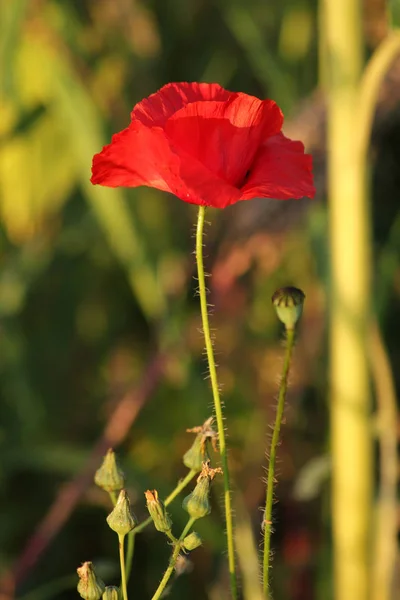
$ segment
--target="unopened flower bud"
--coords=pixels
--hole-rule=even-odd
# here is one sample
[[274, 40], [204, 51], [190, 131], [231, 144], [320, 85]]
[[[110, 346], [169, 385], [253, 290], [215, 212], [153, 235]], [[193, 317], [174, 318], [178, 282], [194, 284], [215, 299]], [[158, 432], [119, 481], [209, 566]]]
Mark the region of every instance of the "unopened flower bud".
[[196, 437], [190, 449], [184, 454], [183, 461], [186, 467], [195, 471], [201, 471], [203, 463], [209, 461], [209, 456], [207, 450], [207, 443], [211, 441], [214, 451], [217, 451], [217, 441], [218, 435], [212, 426], [214, 418], [210, 417], [202, 425], [187, 430], [187, 432], [196, 433]]
[[77, 586], [77, 590], [81, 597], [87, 600], [100, 600], [105, 589], [105, 584], [96, 574], [92, 562], [85, 562], [77, 570], [79, 581]]
[[202, 467], [203, 462], [209, 459], [208, 453], [205, 445], [203, 442], [203, 437], [201, 433], [198, 433], [192, 445], [183, 456], [183, 462], [185, 466], [189, 469], [200, 472]]
[[272, 300], [278, 317], [285, 326], [287, 330], [293, 330], [297, 322], [300, 318], [302, 314], [305, 295], [302, 290], [294, 287], [285, 287], [276, 291], [272, 296]]
[[145, 494], [147, 504], [147, 508], [157, 530], [164, 533], [171, 530], [172, 522], [168, 514], [162, 501], [158, 497], [158, 493], [156, 489], [152, 491], [148, 490]]
[[217, 473], [222, 473], [222, 469], [211, 469], [209, 466], [209, 460], [203, 464], [202, 470], [197, 480], [196, 486], [191, 494], [184, 498], [182, 505], [183, 507], [193, 519], [198, 519], [203, 517], [210, 513], [211, 507], [209, 500], [209, 494], [211, 481]]
[[107, 586], [105, 589], [104, 594], [103, 592], [102, 600], [119, 600], [120, 594], [119, 588], [114, 586]]
[[110, 528], [116, 532], [119, 536], [124, 536], [130, 532], [135, 526], [136, 522], [130, 508], [130, 502], [126, 490], [121, 490], [116, 504], [113, 510], [107, 518], [107, 522]]
[[189, 551], [193, 550], [200, 546], [202, 544], [202, 540], [198, 533], [197, 532], [193, 532], [191, 533], [183, 539], [183, 548]]
[[98, 486], [108, 492], [113, 492], [121, 490], [124, 486], [125, 482], [124, 475], [118, 466], [116, 460], [116, 456], [113, 450], [109, 449], [103, 460], [102, 464], [95, 474], [94, 481]]

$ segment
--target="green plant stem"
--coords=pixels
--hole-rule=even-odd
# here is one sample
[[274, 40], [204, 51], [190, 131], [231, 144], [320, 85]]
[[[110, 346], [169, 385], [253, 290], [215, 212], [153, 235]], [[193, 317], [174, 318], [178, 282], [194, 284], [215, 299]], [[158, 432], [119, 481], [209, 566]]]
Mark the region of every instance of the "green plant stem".
[[279, 390], [277, 411], [270, 448], [266, 494], [266, 499], [264, 519], [264, 540], [263, 563], [263, 592], [267, 598], [269, 594], [269, 577], [270, 555], [270, 546], [272, 526], [272, 508], [274, 492], [275, 468], [277, 447], [279, 443], [280, 430], [284, 411], [284, 407], [288, 384], [288, 376], [290, 368], [292, 353], [294, 345], [294, 329], [287, 329], [287, 335], [286, 350], [281, 381]]
[[121, 583], [123, 598], [123, 600], [128, 600], [127, 589], [127, 580], [125, 567], [124, 544], [125, 535], [118, 535], [119, 543], [119, 554], [120, 558], [121, 578]]
[[111, 501], [113, 505], [114, 506], [115, 506], [117, 502], [117, 498], [115, 493], [114, 491], [110, 491], [109, 494]]
[[[148, 525], [152, 523], [152, 518], [149, 517], [128, 534], [128, 538], [126, 562], [126, 571], [127, 581], [129, 581], [132, 567], [134, 553], [135, 539], [136, 535], [145, 529]], [[190, 482], [196, 475], [198, 472], [192, 469], [187, 474], [182, 480], [180, 480], [174, 489], [164, 501], [165, 506], [168, 506]]]
[[234, 600], [237, 598], [237, 587], [235, 567], [235, 557], [233, 527], [227, 454], [221, 401], [219, 391], [218, 383], [208, 316], [206, 290], [203, 257], [203, 235], [205, 212], [205, 206], [199, 206], [196, 236], [196, 256], [202, 321], [210, 376], [218, 431], [220, 452], [223, 471], [224, 489], [225, 511], [227, 538], [227, 544], [229, 568], [231, 593]]
[[181, 550], [181, 544], [184, 539], [194, 523], [196, 519], [190, 518], [187, 523], [179, 538], [175, 543], [173, 553], [170, 560], [169, 565], [155, 593], [152, 598], [152, 600], [158, 600], [161, 596], [172, 574], [176, 564], [179, 554]]

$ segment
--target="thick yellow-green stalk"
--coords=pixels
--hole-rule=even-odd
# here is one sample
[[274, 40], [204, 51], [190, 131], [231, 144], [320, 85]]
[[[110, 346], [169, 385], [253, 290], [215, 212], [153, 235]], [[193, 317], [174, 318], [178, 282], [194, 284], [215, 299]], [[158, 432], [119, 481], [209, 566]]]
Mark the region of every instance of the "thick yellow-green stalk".
[[372, 451], [368, 370], [366, 348], [366, 335], [369, 316], [370, 264], [369, 209], [366, 190], [365, 157], [359, 142], [359, 89], [363, 60], [361, 0], [325, 0], [324, 40], [327, 59], [325, 84], [328, 102], [328, 140], [331, 276], [330, 365], [331, 405], [331, 440], [333, 473], [332, 492], [335, 598], [339, 600], [367, 600], [369, 592], [371, 529]]

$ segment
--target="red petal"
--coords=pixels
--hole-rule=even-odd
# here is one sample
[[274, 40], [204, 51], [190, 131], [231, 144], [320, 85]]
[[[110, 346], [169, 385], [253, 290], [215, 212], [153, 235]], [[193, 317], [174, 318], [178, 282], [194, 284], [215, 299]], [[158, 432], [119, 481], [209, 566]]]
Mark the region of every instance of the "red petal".
[[171, 192], [170, 182], [167, 176], [173, 171], [172, 167], [177, 159], [172, 152], [163, 132], [161, 129], [150, 129], [136, 122], [126, 129], [113, 136], [110, 144], [104, 147], [102, 151], [93, 158], [91, 183], [113, 187], [134, 187], [145, 185]]
[[234, 94], [226, 101], [204, 101], [191, 103], [172, 115], [165, 124], [165, 132], [177, 147], [198, 160], [211, 172], [234, 186], [239, 187], [252, 163], [261, 143], [270, 136], [277, 134], [282, 126], [283, 116], [278, 106], [272, 101], [268, 100], [262, 101], [257, 98], [244, 94]]
[[313, 198], [315, 194], [315, 189], [313, 185], [312, 166], [312, 157], [304, 152], [304, 147], [301, 142], [289, 140], [281, 133], [270, 138], [259, 151], [251, 168], [249, 177], [241, 191], [241, 200], [246, 200], [261, 197], [280, 199], [287, 199], [307, 197]]
[[197, 161], [183, 152], [177, 153], [174, 147], [170, 145], [162, 129], [146, 127], [136, 120], [128, 128], [113, 136], [112, 142], [93, 158], [91, 183], [112, 187], [135, 187], [144, 185], [172, 193], [186, 202], [222, 208], [237, 201], [240, 195], [239, 190], [220, 180]]
[[160, 90], [141, 101], [135, 106], [131, 114], [131, 119], [141, 121], [144, 125], [153, 126], [162, 126], [168, 118], [191, 102], [215, 100], [220, 101], [224, 101], [230, 98], [234, 94], [222, 88], [219, 84], [199, 83], [183, 83], [170, 83], [161, 88]]

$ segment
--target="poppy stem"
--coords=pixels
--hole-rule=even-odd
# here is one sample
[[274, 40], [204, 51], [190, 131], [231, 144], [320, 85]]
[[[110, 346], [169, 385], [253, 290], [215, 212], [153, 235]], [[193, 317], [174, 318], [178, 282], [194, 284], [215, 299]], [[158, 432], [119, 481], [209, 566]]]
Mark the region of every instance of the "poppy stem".
[[267, 485], [266, 492], [266, 502], [263, 522], [264, 528], [263, 572], [263, 592], [267, 599], [269, 596], [269, 577], [270, 555], [270, 546], [272, 527], [272, 508], [274, 492], [276, 454], [279, 438], [288, 384], [288, 377], [294, 343], [295, 330], [293, 329], [286, 329], [287, 336], [286, 345], [286, 350], [278, 398], [278, 403], [269, 456]]
[[199, 208], [196, 235], [196, 258], [198, 275], [200, 302], [201, 312], [204, 336], [215, 410], [219, 441], [219, 446], [223, 471], [225, 515], [226, 521], [227, 542], [230, 582], [232, 597], [235, 600], [237, 599], [237, 587], [235, 567], [235, 558], [233, 524], [230, 489], [227, 452], [225, 438], [222, 407], [219, 390], [218, 382], [208, 315], [207, 300], [203, 259], [203, 234], [205, 214], [205, 206], [200, 206]]

